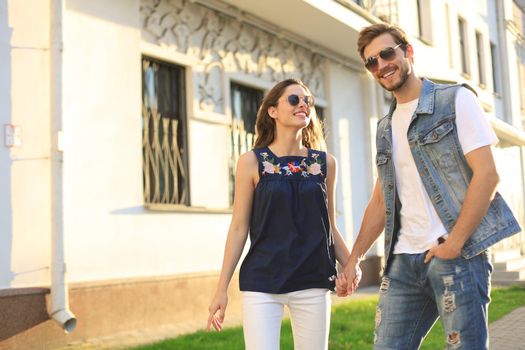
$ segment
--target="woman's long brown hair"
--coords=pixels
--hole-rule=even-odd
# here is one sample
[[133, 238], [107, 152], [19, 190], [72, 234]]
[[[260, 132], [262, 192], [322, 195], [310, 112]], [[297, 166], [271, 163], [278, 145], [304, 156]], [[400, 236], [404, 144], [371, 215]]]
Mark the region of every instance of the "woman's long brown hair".
[[[268, 109], [271, 107], [276, 107], [279, 100], [287, 87], [291, 85], [298, 85], [302, 87], [311, 95], [311, 93], [307, 86], [300, 80], [290, 78], [277, 83], [267, 94], [263, 100], [256, 117], [256, 136], [254, 148], [259, 148], [269, 146], [274, 139], [276, 131], [275, 120], [269, 116]], [[323, 124], [316, 114], [315, 107], [312, 107], [310, 111], [311, 120], [307, 127], [302, 130], [302, 142], [305, 147], [319, 150], [326, 151], [326, 144], [323, 133]]]

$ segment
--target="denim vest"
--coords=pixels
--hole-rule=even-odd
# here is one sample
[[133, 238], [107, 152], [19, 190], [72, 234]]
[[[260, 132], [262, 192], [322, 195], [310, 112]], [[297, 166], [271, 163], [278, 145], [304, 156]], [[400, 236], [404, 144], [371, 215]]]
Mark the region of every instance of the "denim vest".
[[[460, 85], [448, 85], [436, 84], [424, 78], [417, 108], [408, 129], [407, 136], [411, 152], [424, 187], [441, 221], [448, 232], [452, 230], [458, 217], [473, 173], [465, 159], [458, 137], [455, 121], [455, 96]], [[386, 218], [385, 225], [385, 273], [388, 267], [389, 258], [396, 242], [399, 229], [399, 211], [401, 206], [397, 194], [392, 151], [392, 115], [397, 104], [394, 99], [387, 115], [378, 122], [376, 139], [377, 151], [376, 160], [381, 190], [384, 198]], [[466, 242], [461, 253], [464, 258], [468, 259], [477, 255], [495, 243], [520, 231], [519, 225], [508, 206], [499, 193], [496, 193], [485, 216]]]

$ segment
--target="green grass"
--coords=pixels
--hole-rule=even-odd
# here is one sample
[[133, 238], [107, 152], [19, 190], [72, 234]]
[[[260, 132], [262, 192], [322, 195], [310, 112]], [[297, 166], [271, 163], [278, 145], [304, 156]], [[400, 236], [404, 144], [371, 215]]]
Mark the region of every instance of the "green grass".
[[[329, 343], [329, 350], [368, 349], [373, 349], [373, 339], [375, 312], [375, 308], [377, 301], [377, 295], [364, 299], [354, 300], [350, 299], [346, 302], [334, 306], [332, 311], [331, 328]], [[243, 336], [241, 327], [225, 329], [219, 333], [202, 331], [153, 344], [134, 348], [136, 350], [201, 350], [205, 349], [222, 350], [244, 350]], [[496, 321], [514, 309], [525, 305], [525, 288], [517, 287], [499, 289], [493, 289], [491, 295], [492, 301], [489, 308], [489, 323]], [[439, 320], [426, 338], [421, 349], [428, 350], [443, 349], [445, 345], [443, 330]], [[284, 320], [281, 334], [281, 349], [293, 349], [292, 331], [289, 320]]]

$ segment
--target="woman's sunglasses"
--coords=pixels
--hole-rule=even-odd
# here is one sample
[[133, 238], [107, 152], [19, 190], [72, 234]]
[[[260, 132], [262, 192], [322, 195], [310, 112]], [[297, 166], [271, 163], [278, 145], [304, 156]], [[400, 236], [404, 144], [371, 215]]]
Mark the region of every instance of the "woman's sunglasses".
[[388, 61], [392, 61], [396, 56], [396, 54], [395, 50], [399, 47], [404, 45], [400, 43], [394, 47], [389, 47], [382, 50], [377, 55], [373, 56], [370, 57], [365, 60], [365, 66], [369, 71], [374, 72], [378, 69], [378, 57], [379, 57], [384, 60]]
[[[296, 106], [300, 103], [301, 99], [301, 97], [295, 94], [292, 94], [287, 97], [287, 99], [288, 103], [292, 106]], [[314, 105], [314, 101], [313, 96], [305, 95], [307, 96], [302, 97], [302, 99], [307, 106], [311, 107]]]

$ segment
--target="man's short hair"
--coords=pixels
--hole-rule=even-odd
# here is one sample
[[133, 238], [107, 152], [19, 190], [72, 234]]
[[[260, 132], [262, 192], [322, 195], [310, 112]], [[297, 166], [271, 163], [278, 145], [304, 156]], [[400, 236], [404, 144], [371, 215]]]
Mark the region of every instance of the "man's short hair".
[[357, 48], [360, 55], [363, 60], [365, 60], [364, 53], [365, 48], [377, 37], [385, 33], [389, 33], [393, 38], [396, 44], [402, 44], [402, 49], [406, 51], [406, 46], [409, 42], [407, 37], [405, 33], [402, 29], [397, 26], [389, 24], [383, 23], [377, 23], [366, 27], [359, 32], [357, 43]]

